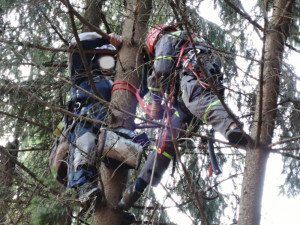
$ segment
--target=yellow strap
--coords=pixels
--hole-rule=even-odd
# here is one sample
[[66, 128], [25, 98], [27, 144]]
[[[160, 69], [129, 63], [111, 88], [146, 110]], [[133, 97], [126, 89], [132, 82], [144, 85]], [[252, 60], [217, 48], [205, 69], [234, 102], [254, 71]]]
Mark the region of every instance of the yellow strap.
[[[161, 154], [163, 155], [171, 160], [172, 160], [173, 157], [165, 151]], [[155, 150], [157, 151], [156, 146], [152, 145], [150, 147]], [[159, 148], [159, 150], [160, 150], [160, 149]], [[158, 152], [158, 154], [159, 154], [159, 153]]]
[[207, 118], [208, 114], [213, 106], [221, 102], [219, 101], [221, 100], [216, 100], [216, 101], [211, 103], [207, 108], [205, 111], [204, 116], [204, 121], [207, 125]]
[[165, 151], [161, 154], [163, 155], [171, 160], [172, 160], [172, 156]]
[[56, 137], [59, 137], [61, 133], [62, 129], [63, 131], [64, 126], [65, 126], [63, 121], [61, 121], [57, 126], [53, 133]]
[[160, 91], [160, 89], [159, 88], [149, 87], [148, 88], [149, 90], [154, 91]]
[[174, 32], [173, 32], [169, 34], [168, 35], [168, 36], [175, 37], [179, 37], [180, 36], [182, 31], [176, 31]]
[[174, 59], [170, 56], [159, 56], [154, 59], [155, 61], [158, 60], [164, 59], [174, 61]]

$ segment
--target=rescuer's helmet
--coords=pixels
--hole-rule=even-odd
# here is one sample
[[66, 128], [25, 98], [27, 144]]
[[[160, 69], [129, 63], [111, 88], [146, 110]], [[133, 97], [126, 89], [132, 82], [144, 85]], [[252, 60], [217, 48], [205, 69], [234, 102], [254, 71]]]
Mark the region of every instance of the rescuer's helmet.
[[155, 43], [157, 40], [160, 33], [164, 31], [177, 31], [176, 27], [174, 26], [163, 24], [162, 25], [158, 25], [150, 29], [149, 33], [148, 33], [145, 45], [146, 51], [147, 51], [152, 55], [154, 55], [154, 47]]

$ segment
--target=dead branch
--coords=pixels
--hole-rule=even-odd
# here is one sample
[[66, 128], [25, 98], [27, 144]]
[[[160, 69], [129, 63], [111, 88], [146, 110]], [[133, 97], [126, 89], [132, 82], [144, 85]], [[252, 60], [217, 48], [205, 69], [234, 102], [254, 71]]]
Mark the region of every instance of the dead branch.
[[267, 146], [270, 147], [271, 149], [271, 147], [279, 144], [283, 144], [288, 142], [295, 141], [300, 139], [300, 136], [297, 136], [290, 138], [279, 141], [269, 145]]
[[276, 151], [270, 151], [273, 153], [278, 154], [282, 154], [280, 155], [288, 157], [298, 160], [300, 160], [300, 156], [296, 156], [289, 153], [278, 152]]

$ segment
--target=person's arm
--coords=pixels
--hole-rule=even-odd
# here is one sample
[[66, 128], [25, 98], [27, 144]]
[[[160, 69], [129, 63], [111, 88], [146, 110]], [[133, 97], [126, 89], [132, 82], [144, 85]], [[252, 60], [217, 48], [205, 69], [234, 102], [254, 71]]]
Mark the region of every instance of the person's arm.
[[110, 39], [111, 40], [109, 40], [111, 44], [112, 44], [116, 47], [119, 47], [122, 43], [122, 39], [120, 35], [119, 37], [119, 35], [115, 33], [111, 33], [110, 35], [109, 33]]
[[[164, 91], [165, 91], [170, 84], [170, 76], [173, 70], [175, 62], [174, 57], [175, 51], [172, 43], [173, 39], [172, 37], [165, 35], [159, 40], [155, 46], [155, 54], [153, 70], [152, 74], [148, 77], [148, 87], [150, 91], [154, 94], [153, 98], [158, 101], [160, 100], [154, 96], [160, 96], [161, 94], [159, 88], [161, 84]], [[154, 92], [160, 92], [156, 94]]]
[[148, 88], [151, 92], [152, 102], [152, 109], [151, 114], [154, 119], [160, 119], [163, 113], [161, 103], [163, 97], [160, 88], [161, 84], [164, 92], [170, 84], [171, 78], [170, 76], [173, 70], [175, 62], [174, 57], [175, 51], [172, 43], [173, 39], [171, 36], [165, 35], [159, 40], [155, 46], [155, 57], [154, 68], [152, 74], [148, 78], [147, 83], [148, 81]]

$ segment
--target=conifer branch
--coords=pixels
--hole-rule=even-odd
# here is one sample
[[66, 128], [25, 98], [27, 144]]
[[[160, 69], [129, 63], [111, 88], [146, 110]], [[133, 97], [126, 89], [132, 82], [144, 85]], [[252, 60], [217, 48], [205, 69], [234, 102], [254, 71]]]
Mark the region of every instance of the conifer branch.
[[81, 120], [79, 121], [83, 120], [87, 122], [95, 123], [96, 124], [105, 125], [105, 123], [99, 120], [91, 119], [90, 118], [78, 115], [62, 108], [54, 106], [49, 103], [44, 101], [35, 95], [28, 91], [17, 85], [12, 83], [9, 83], [7, 84], [18, 89], [24, 94], [44, 106], [48, 107], [52, 110], [75, 118]]
[[[20, 162], [13, 156], [8, 152], [7, 151], [5, 148], [1, 148], [0, 146], [0, 150], [2, 154], [3, 154], [19, 167], [24, 171], [32, 178], [36, 181], [42, 186], [45, 188], [47, 188], [47, 186], [39, 179], [38, 178], [36, 174], [34, 173], [23, 164]], [[56, 191], [52, 190], [52, 194], [53, 193], [57, 194]]]
[[296, 137], [289, 138], [276, 142], [269, 145], [267, 146], [270, 148], [276, 145], [287, 143], [293, 141], [299, 140], [300, 139], [300, 135], [298, 136], [294, 136]]
[[[28, 43], [20, 41], [11, 41], [0, 38], [0, 42], [12, 45], [22, 46], [26, 47], [31, 48], [48, 51], [53, 52], [58, 52], [75, 53], [79, 53], [79, 50], [73, 49], [59, 48], [55, 48], [47, 47], [39, 45], [35, 45], [31, 43]], [[90, 50], [83, 50], [83, 53], [101, 53], [116, 54], [117, 52], [116, 50], [98, 49], [94, 49]]]
[[50, 19], [44, 12], [40, 11], [46, 20], [50, 25], [55, 32], [63, 42], [67, 47], [69, 45], [68, 41], [67, 41], [54, 25]]
[[42, 124], [34, 122], [34, 121], [29, 120], [25, 118], [14, 115], [7, 112], [1, 111], [0, 109], [0, 114], [2, 114], [13, 118], [18, 119], [30, 124], [40, 127], [48, 131], [52, 132], [54, 130]]
[[226, 4], [229, 6], [239, 14], [247, 20], [250, 22], [248, 23], [250, 23], [261, 31], [265, 30], [263, 28], [263, 27], [260, 26], [257, 22], [252, 20], [250, 16], [245, 12], [243, 12], [232, 3], [231, 0], [225, 0]]
[[61, 2], [70, 10], [68, 11], [72, 11], [73, 14], [85, 25], [90, 29], [93, 31], [94, 31], [99, 34], [104, 38], [108, 40], [110, 40], [110, 36], [93, 25], [91, 24], [83, 17], [72, 7], [68, 1], [68, 0], [64, 1], [66, 0], [61, 0]]

